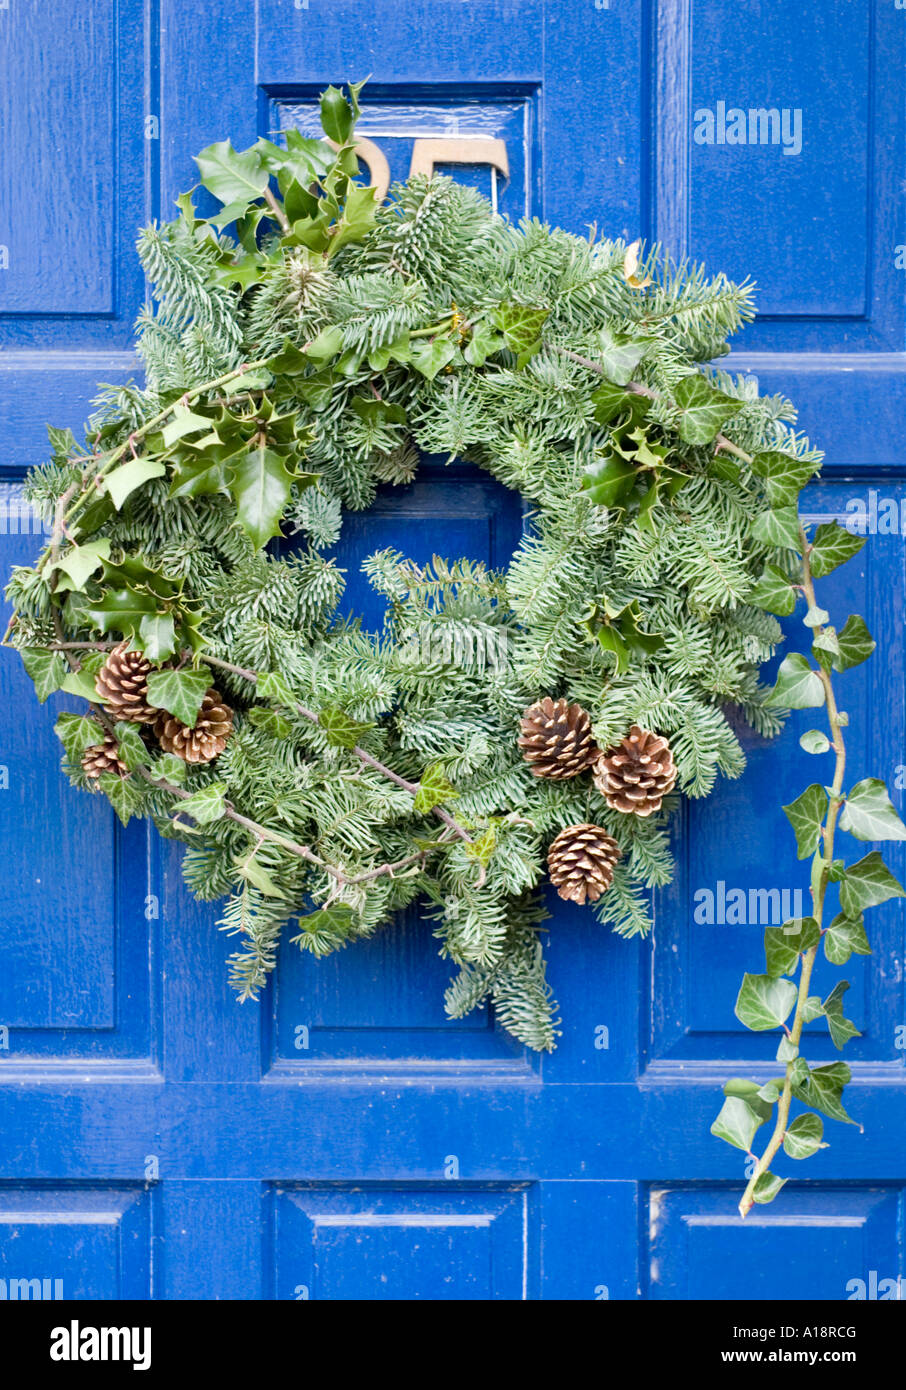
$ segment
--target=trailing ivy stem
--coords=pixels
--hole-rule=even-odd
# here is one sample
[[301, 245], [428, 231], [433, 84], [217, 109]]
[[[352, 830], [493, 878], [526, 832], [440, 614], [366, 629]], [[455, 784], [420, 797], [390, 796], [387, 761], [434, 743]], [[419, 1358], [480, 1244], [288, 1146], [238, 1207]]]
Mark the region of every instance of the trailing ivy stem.
[[[827, 815], [813, 863], [812, 882], [813, 904], [812, 915], [821, 930], [825, 896], [833, 861], [835, 827], [841, 806], [846, 760], [846, 752], [841, 723], [830, 673], [819, 661], [818, 671], [824, 691], [826, 709], [836, 761]], [[779, 1098], [776, 1123], [770, 1141], [754, 1169], [739, 1205], [740, 1214], [744, 1219], [754, 1204], [754, 1191], [760, 1177], [766, 1172], [784, 1140], [791, 1104], [794, 1057], [787, 1062], [783, 1090]], [[820, 942], [803, 953], [796, 1007], [789, 1033], [789, 1043], [798, 1051], [804, 1024], [811, 977]], [[810, 546], [801, 520], [799, 528], [802, 557], [801, 586], [810, 610], [817, 607], [810, 561]], [[816, 634], [824, 630], [822, 624], [815, 629]]]

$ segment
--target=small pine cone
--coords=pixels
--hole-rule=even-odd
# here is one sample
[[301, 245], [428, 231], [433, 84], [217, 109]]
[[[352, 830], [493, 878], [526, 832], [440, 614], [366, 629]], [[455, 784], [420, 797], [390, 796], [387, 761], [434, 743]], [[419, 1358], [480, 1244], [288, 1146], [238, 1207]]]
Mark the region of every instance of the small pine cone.
[[677, 773], [669, 743], [666, 738], [633, 725], [628, 734], [619, 745], [601, 754], [595, 765], [594, 784], [612, 809], [645, 817], [659, 811], [664, 796], [673, 789]]
[[557, 780], [575, 777], [590, 768], [600, 752], [592, 737], [590, 716], [579, 704], [570, 705], [564, 697], [554, 701], [549, 696], [527, 708], [521, 720], [521, 733], [518, 744], [536, 776]]
[[223, 702], [219, 692], [212, 686], [205, 695], [194, 727], [190, 727], [174, 716], [165, 711], [159, 712], [154, 727], [154, 731], [164, 752], [175, 754], [190, 763], [209, 763], [221, 754], [232, 731], [232, 710]]
[[151, 665], [141, 652], [128, 649], [128, 642], [124, 641], [112, 650], [96, 678], [96, 691], [114, 719], [143, 724], [153, 724], [159, 713], [158, 709], [148, 703], [147, 679], [152, 669]]
[[88, 779], [95, 780], [105, 773], [115, 773], [122, 777], [127, 775], [128, 770], [125, 763], [119, 758], [117, 740], [109, 733], [105, 733], [102, 743], [88, 747], [82, 755], [82, 767]]
[[593, 824], [584, 823], [564, 828], [553, 841], [548, 852], [548, 867], [550, 878], [561, 898], [583, 905], [588, 901], [595, 902], [612, 884], [614, 866], [622, 854], [616, 842], [603, 828]]

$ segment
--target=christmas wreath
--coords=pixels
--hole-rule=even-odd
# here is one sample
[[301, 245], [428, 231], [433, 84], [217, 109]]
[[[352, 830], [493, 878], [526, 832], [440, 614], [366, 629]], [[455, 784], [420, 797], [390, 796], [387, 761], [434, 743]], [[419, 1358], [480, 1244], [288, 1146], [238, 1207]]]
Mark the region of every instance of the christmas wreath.
[[[138, 248], [155, 296], [137, 324], [146, 384], [104, 387], [81, 447], [69, 431], [50, 430], [54, 459], [29, 475], [28, 496], [54, 526], [37, 566], [12, 573], [9, 643], [19, 648], [42, 701], [58, 689], [88, 701], [87, 713], [61, 713], [56, 725], [73, 783], [108, 796], [121, 820], [150, 815], [163, 835], [185, 841], [184, 878], [201, 899], [227, 899], [221, 925], [243, 939], [230, 964], [242, 998], [263, 986], [288, 920], [297, 946], [320, 956], [370, 935], [419, 898], [456, 973], [445, 1000], [456, 1017], [490, 999], [500, 1024], [533, 1049], [553, 1048], [558, 1022], [542, 956], [543, 880], [627, 937], [649, 930], [646, 890], [672, 877], [667, 820], [679, 794], [707, 796], [719, 775], [739, 777], [746, 759], [726, 710], [766, 737], [778, 732], [786, 707], [821, 702], [831, 663], [853, 664], [872, 649], [863, 625], [837, 635], [810, 601], [819, 667], [789, 656], [774, 690], [758, 679], [804, 584], [797, 570], [819, 552], [825, 572], [853, 552], [847, 531], [805, 543], [795, 503], [820, 458], [795, 429], [791, 404], [709, 366], [752, 313], [752, 288], [591, 234], [587, 240], [530, 220], [513, 228], [473, 190], [441, 177], [411, 177], [382, 207], [356, 177], [357, 85], [322, 96], [323, 141], [286, 131], [285, 146], [263, 139], [244, 152], [216, 143], [197, 156], [201, 186], [223, 206], [205, 218], [184, 194], [176, 221], [144, 230]], [[344, 578], [332, 555], [346, 509], [367, 509], [379, 486], [411, 483], [422, 451], [472, 461], [528, 500], [526, 532], [505, 573], [466, 558], [420, 566], [389, 549], [369, 556], [363, 567], [388, 611], [380, 634], [338, 616]], [[726, 1102], [754, 1118], [780, 1100], [738, 1090]]]

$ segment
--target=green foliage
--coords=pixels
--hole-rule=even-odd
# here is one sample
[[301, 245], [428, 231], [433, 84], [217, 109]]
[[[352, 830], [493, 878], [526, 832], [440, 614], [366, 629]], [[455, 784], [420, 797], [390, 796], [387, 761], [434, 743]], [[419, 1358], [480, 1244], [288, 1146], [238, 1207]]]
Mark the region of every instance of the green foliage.
[[[670, 738], [681, 793], [699, 797], [745, 768], [737, 714], [767, 738], [779, 731], [782, 710], [824, 698], [820, 674], [805, 657], [789, 658], [773, 694], [758, 679], [797, 597], [788, 561], [800, 544], [795, 499], [819, 458], [793, 429], [793, 407], [706, 365], [753, 315], [752, 288], [652, 254], [634, 276], [623, 242], [580, 238], [531, 220], [512, 227], [475, 191], [443, 178], [412, 177], [381, 207], [359, 180], [354, 148], [359, 86], [323, 93], [321, 141], [291, 131], [238, 152], [224, 139], [197, 156], [201, 185], [223, 205], [206, 219], [183, 194], [172, 222], [143, 231], [138, 250], [153, 293], [137, 324], [146, 384], [102, 388], [83, 449], [67, 431], [51, 432], [52, 460], [29, 478], [29, 497], [49, 520], [66, 493], [64, 536], [9, 581], [17, 622], [12, 636], [43, 700], [61, 687], [95, 704], [92, 664], [70, 674], [56, 644], [127, 639], [153, 663], [149, 700], [191, 725], [212, 683], [234, 708], [234, 732], [213, 766], [188, 766], [129, 725], [115, 730], [128, 775], [100, 779], [121, 817], [149, 814], [165, 835], [186, 841], [186, 883], [204, 900], [226, 897], [221, 925], [239, 941], [230, 976], [242, 998], [255, 997], [273, 968], [283, 926], [299, 917], [298, 946], [319, 956], [371, 935], [410, 902], [424, 902], [454, 976], [445, 1002], [454, 1017], [490, 1001], [500, 1024], [531, 1048], [553, 1048], [559, 1027], [539, 937], [546, 846], [561, 828], [593, 818], [616, 837], [624, 854], [595, 915], [626, 938], [651, 929], [648, 889], [670, 882], [669, 809], [645, 821], [609, 809], [586, 775], [561, 785], [533, 777], [516, 744], [520, 713], [543, 694], [566, 695], [588, 708], [602, 748], [619, 741], [634, 722]], [[420, 566], [391, 551], [369, 556], [363, 569], [388, 608], [383, 631], [371, 634], [338, 617], [344, 574], [325, 553], [340, 537], [344, 509], [367, 509], [379, 488], [412, 482], [421, 452], [468, 458], [528, 501], [526, 533], [504, 574], [466, 558]], [[840, 670], [866, 658], [873, 644], [860, 618], [834, 634], [816, 630], [816, 659]], [[840, 884], [848, 924], [884, 886], [874, 868], [855, 865]], [[83, 750], [102, 737], [95, 719], [63, 715], [57, 726], [75, 780]], [[771, 974], [740, 1005], [772, 1027], [785, 984]], [[877, 822], [880, 799], [853, 788], [847, 817]], [[824, 567], [853, 547], [819, 528], [815, 551]], [[851, 927], [835, 931], [831, 951], [862, 946]]]

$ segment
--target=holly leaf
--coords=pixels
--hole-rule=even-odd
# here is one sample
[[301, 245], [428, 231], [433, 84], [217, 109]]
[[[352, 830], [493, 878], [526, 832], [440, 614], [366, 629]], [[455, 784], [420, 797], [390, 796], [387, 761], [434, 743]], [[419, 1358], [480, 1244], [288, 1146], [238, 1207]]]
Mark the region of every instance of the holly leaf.
[[820, 675], [813, 669], [805, 655], [794, 653], [784, 658], [779, 669], [774, 687], [766, 699], [765, 704], [791, 709], [815, 707], [824, 705], [824, 688]]
[[149, 614], [142, 618], [139, 625], [137, 644], [149, 661], [156, 664], [172, 656], [176, 650], [176, 635], [173, 617], [167, 614]]
[[106, 490], [112, 500], [117, 511], [121, 510], [124, 503], [131, 494], [151, 479], [165, 475], [167, 466], [159, 459], [143, 456], [128, 461], [118, 466], [107, 475], [104, 481]]
[[792, 1092], [794, 1096], [808, 1106], [844, 1123], [854, 1123], [843, 1107], [841, 1101], [842, 1091], [851, 1078], [850, 1068], [844, 1062], [837, 1062], [810, 1070], [804, 1059], [800, 1058], [794, 1064], [792, 1076]]
[[237, 862], [237, 870], [243, 878], [267, 896], [276, 899], [285, 899], [285, 894], [268, 871], [261, 865], [254, 852], [245, 859]]
[[841, 1050], [850, 1037], [861, 1036], [860, 1032], [843, 1014], [843, 996], [850, 987], [848, 981], [839, 981], [831, 993], [823, 1002], [823, 1011], [826, 1018], [832, 1041], [837, 1050]]
[[729, 1095], [710, 1129], [711, 1134], [746, 1152], [750, 1152], [756, 1131], [772, 1115], [772, 1106], [753, 1093], [745, 1096]]
[[550, 314], [550, 310], [505, 302], [497, 307], [492, 316], [493, 323], [502, 333], [507, 348], [516, 355], [522, 364], [541, 347], [541, 331]]
[[734, 1010], [737, 1017], [745, 1026], [754, 1031], [764, 1031], [782, 1025], [796, 1002], [798, 991], [792, 981], [769, 976], [745, 973]]
[[866, 660], [876, 648], [876, 644], [861, 616], [851, 614], [837, 635], [838, 651], [834, 666], [836, 670], [842, 672], [855, 666]]
[[824, 934], [824, 953], [829, 962], [836, 965], [845, 964], [853, 953], [864, 955], [871, 954], [871, 949], [864, 926], [863, 917], [850, 918], [841, 913], [836, 916]]
[[783, 1140], [783, 1149], [788, 1156], [794, 1159], [806, 1159], [819, 1150], [828, 1147], [823, 1141], [823, 1123], [819, 1116], [807, 1113], [800, 1115], [787, 1126]]
[[92, 625], [105, 634], [111, 631], [119, 632], [124, 636], [137, 636], [144, 617], [158, 613], [158, 600], [153, 594], [135, 589], [128, 585], [121, 588], [113, 588], [106, 591], [101, 599], [85, 606], [85, 615]]
[[763, 480], [768, 499], [772, 507], [796, 506], [800, 491], [816, 471], [814, 462], [796, 458], [778, 451], [768, 451], [756, 455], [751, 462], [752, 471]]
[[797, 858], [804, 859], [813, 854], [817, 845], [819, 833], [828, 805], [828, 798], [824, 787], [819, 784], [812, 784], [793, 802], [782, 807], [795, 833], [797, 842]]
[[196, 457], [184, 455], [176, 461], [169, 491], [169, 497], [191, 497], [208, 496], [228, 491], [231, 465], [245, 452], [245, 441], [239, 446], [233, 443], [208, 447]]
[[781, 507], [760, 513], [753, 519], [750, 529], [750, 535], [755, 539], [775, 548], [798, 550], [801, 543], [798, 512], [795, 507]]
[[194, 412], [182, 402], [176, 404], [171, 418], [161, 433], [161, 443], [167, 450], [184, 437], [203, 431], [210, 434], [214, 423], [211, 417]]
[[198, 166], [203, 186], [224, 204], [240, 203], [245, 206], [251, 201], [263, 195], [269, 180], [269, 172], [262, 162], [261, 155], [253, 149], [237, 153], [230, 140], [214, 143], [202, 150], [194, 159]]
[[763, 572], [748, 596], [748, 602], [753, 605], [779, 616], [788, 616], [794, 611], [797, 596], [789, 580], [780, 569], [773, 565], [767, 563]]
[[43, 704], [54, 692], [60, 689], [63, 684], [68, 668], [61, 654], [57, 652], [50, 652], [40, 648], [22, 648], [20, 654], [26, 671], [33, 681], [38, 701]]
[[227, 783], [219, 781], [207, 784], [187, 798], [179, 801], [178, 814], [188, 814], [200, 825], [207, 825], [223, 818], [226, 808]]
[[446, 777], [444, 765], [438, 762], [428, 766], [423, 773], [414, 800], [414, 807], [417, 812], [428, 813], [436, 806], [456, 798], [459, 794]]
[[581, 486], [595, 505], [611, 508], [621, 505], [631, 494], [637, 478], [637, 471], [631, 463], [616, 455], [609, 455], [591, 463], [583, 473]]
[[860, 780], [849, 792], [839, 820], [840, 828], [852, 834], [855, 838], [865, 841], [889, 841], [906, 839], [906, 828], [890, 801], [884, 781], [874, 778]]
[[213, 678], [209, 668], [203, 666], [197, 669], [189, 667], [179, 670], [167, 669], [150, 673], [148, 677], [148, 695], [151, 704], [170, 713], [189, 727], [194, 727], [204, 696], [212, 684]]
[[840, 884], [840, 905], [847, 918], [858, 918], [864, 910], [894, 897], [906, 896], [906, 891], [886, 867], [880, 853], [874, 850], [846, 870]]
[[795, 969], [800, 955], [818, 944], [821, 938], [821, 929], [813, 917], [792, 919], [780, 927], [769, 927], [765, 929], [764, 942], [768, 975], [774, 978], [789, 974]]
[[65, 579], [62, 583], [59, 578], [55, 587], [58, 591], [66, 589], [82, 591], [87, 581], [103, 564], [110, 556], [111, 543], [109, 539], [104, 538], [72, 547], [57, 561], [54, 567]]
[[78, 764], [87, 748], [99, 744], [102, 740], [104, 731], [97, 721], [90, 717], [67, 712], [60, 715], [54, 726], [54, 730], [63, 745], [69, 762], [74, 765]]
[[321, 710], [318, 717], [319, 724], [324, 729], [329, 745], [351, 749], [357, 745], [362, 735], [376, 725], [371, 721], [358, 721], [336, 705]]
[[259, 550], [272, 538], [280, 535], [280, 521], [289, 500], [294, 479], [281, 456], [265, 445], [260, 445], [247, 453], [234, 469], [230, 484], [231, 493], [236, 504], [239, 524]]
[[143, 802], [141, 792], [129, 777], [121, 777], [115, 773], [102, 773], [98, 780], [98, 787], [108, 797], [115, 812], [122, 824], [126, 826], [131, 818], [140, 814]]
[[344, 245], [362, 240], [374, 225], [376, 213], [376, 189], [371, 186], [357, 186], [352, 188], [344, 204], [342, 217], [332, 228], [328, 255], [332, 256]]
[[818, 525], [810, 550], [809, 559], [812, 575], [816, 578], [822, 578], [847, 561], [860, 551], [865, 543], [865, 537], [856, 535], [834, 522]]
[[721, 392], [712, 386], [703, 375], [696, 373], [680, 380], [674, 391], [675, 402], [682, 412], [678, 427], [680, 438], [689, 445], [701, 445], [711, 443], [728, 419], [743, 407], [743, 402]]
[[345, 145], [352, 135], [355, 124], [355, 112], [341, 89], [331, 85], [320, 97], [320, 121], [326, 136], [340, 146]]

